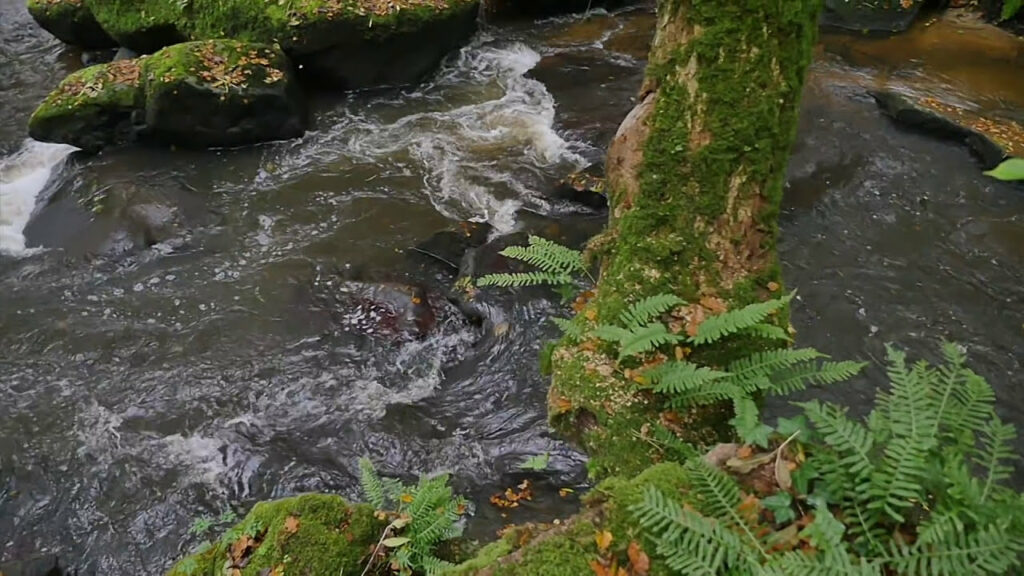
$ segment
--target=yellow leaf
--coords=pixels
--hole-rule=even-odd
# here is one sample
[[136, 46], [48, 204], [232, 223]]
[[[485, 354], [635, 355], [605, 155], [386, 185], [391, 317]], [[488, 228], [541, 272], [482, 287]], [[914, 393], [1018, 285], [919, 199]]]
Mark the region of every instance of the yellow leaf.
[[604, 530], [595, 534], [595, 541], [599, 550], [602, 552], [606, 551], [612, 543], [613, 537], [612, 533], [606, 530]]
[[296, 533], [299, 529], [300, 523], [299, 519], [293, 515], [289, 515], [285, 520], [284, 525], [284, 529], [287, 533], [292, 534]]
[[405, 493], [403, 493], [400, 498], [400, 500], [404, 503], [410, 503], [412, 502], [414, 498], [411, 494]]

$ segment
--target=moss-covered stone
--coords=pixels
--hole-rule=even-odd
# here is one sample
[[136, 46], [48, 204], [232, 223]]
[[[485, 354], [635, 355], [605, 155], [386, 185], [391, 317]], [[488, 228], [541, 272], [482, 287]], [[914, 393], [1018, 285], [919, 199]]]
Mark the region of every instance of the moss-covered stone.
[[890, 34], [907, 30], [915, 20], [926, 3], [925, 0], [825, 0], [825, 9], [822, 19], [822, 25], [828, 28], [846, 30], [859, 33]]
[[331, 575], [361, 573], [386, 523], [376, 518], [373, 508], [364, 504], [349, 504], [339, 496], [324, 494], [307, 494], [257, 504], [248, 515], [217, 542], [177, 562], [166, 576], [220, 576], [236, 568], [241, 576], [261, 576], [267, 574]]
[[[500, 540], [481, 549], [477, 556], [459, 565], [452, 573], [460, 575], [523, 576], [576, 576], [593, 574], [592, 562], [608, 566], [613, 563], [631, 574], [627, 550], [632, 542], [642, 550], [651, 550], [648, 575], [659, 576], [673, 573], [653, 554], [653, 545], [641, 532], [629, 508], [641, 501], [646, 490], [653, 487], [668, 495], [681, 495], [686, 486], [686, 476], [681, 466], [672, 462], [651, 467], [633, 478], [615, 477], [600, 483], [585, 499], [585, 509], [570, 521], [556, 525], [527, 525], [515, 527], [507, 531]], [[605, 549], [599, 548], [595, 536], [606, 531], [612, 536]]]
[[142, 69], [144, 80], [146, 138], [173, 144], [194, 147], [233, 146], [300, 136], [305, 131], [305, 114], [302, 96], [293, 76], [291, 63], [279, 48], [230, 40], [178, 43], [144, 59]]
[[188, 3], [177, 0], [84, 0], [100, 26], [120, 45], [139, 53], [150, 53], [161, 48], [187, 39], [184, 25], [186, 21]]
[[98, 65], [83, 69], [67, 77], [44, 101], [29, 119], [29, 134], [39, 141], [67, 143], [89, 151], [94, 151], [108, 145], [127, 142], [135, 138], [144, 101], [141, 83], [141, 70], [139, 62], [131, 60]]
[[118, 45], [100, 26], [83, 0], [28, 0], [27, 7], [30, 14], [40, 26], [63, 42], [89, 49], [111, 48]]

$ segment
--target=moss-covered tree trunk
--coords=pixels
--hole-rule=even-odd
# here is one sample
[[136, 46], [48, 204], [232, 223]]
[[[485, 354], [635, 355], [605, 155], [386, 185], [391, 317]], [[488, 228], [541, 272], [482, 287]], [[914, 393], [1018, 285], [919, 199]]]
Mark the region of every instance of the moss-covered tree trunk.
[[[762, 300], [781, 289], [776, 249], [777, 219], [788, 156], [795, 133], [799, 101], [816, 34], [819, 0], [659, 0], [658, 23], [645, 80], [637, 104], [620, 127], [606, 158], [611, 209], [607, 232], [591, 246], [601, 260], [601, 274], [595, 296], [584, 313], [591, 320], [611, 322], [624, 307], [642, 297], [669, 292], [689, 302], [683, 322], [699, 322], [700, 316]], [[610, 370], [600, 353], [585, 346], [563, 343], [553, 354], [554, 381], [549, 399], [554, 424], [578, 437], [592, 456], [592, 473], [599, 477], [621, 472], [634, 473], [658, 458], [647, 434], [658, 403], [615, 370]], [[704, 415], [704, 420], [682, 422], [695, 438], [712, 440], [714, 423], [722, 421], [721, 415]]]

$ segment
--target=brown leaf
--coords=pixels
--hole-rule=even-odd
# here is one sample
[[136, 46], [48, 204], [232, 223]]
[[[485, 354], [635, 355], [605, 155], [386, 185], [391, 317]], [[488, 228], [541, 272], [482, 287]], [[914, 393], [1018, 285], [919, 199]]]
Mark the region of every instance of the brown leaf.
[[254, 546], [254, 541], [251, 536], [244, 534], [231, 545], [230, 556], [234, 563], [237, 563], [244, 559], [250, 548]]
[[705, 296], [700, 299], [700, 304], [714, 314], [718, 315], [727, 311], [727, 306], [723, 300], [713, 296]]
[[790, 471], [789, 462], [785, 459], [781, 457], [777, 457], [775, 464], [775, 478], [780, 488], [784, 491], [789, 491], [792, 487], [792, 481]]
[[299, 518], [293, 515], [289, 515], [285, 520], [284, 525], [284, 530], [289, 534], [294, 534], [298, 531], [300, 524]]
[[743, 459], [748, 458], [753, 455], [753, 450], [752, 446], [748, 445], [742, 445], [736, 453], [736, 457]]
[[599, 550], [599, 551], [603, 552], [607, 550], [611, 544], [613, 540], [613, 536], [610, 531], [604, 530], [595, 534], [595, 541]]
[[607, 567], [602, 564], [597, 560], [593, 560], [590, 562], [590, 566], [595, 575], [596, 576], [612, 576]]
[[636, 541], [631, 541], [628, 546], [627, 552], [632, 568], [633, 576], [647, 576], [650, 568], [650, 562], [649, 558]]

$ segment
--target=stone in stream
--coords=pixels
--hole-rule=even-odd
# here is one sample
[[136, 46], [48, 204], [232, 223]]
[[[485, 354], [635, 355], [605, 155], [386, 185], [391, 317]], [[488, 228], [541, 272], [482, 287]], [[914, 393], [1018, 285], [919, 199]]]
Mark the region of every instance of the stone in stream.
[[227, 40], [180, 43], [142, 59], [145, 99], [145, 138], [179, 146], [196, 147], [234, 146], [297, 137], [304, 133], [306, 124], [305, 104], [286, 56], [277, 47]]
[[117, 42], [109, 36], [97, 22], [84, 0], [28, 0], [27, 7], [29, 13], [41, 27], [63, 42], [91, 50], [117, 47]]
[[608, 201], [605, 190], [604, 165], [597, 163], [572, 173], [558, 182], [556, 186], [550, 191], [550, 197], [578, 204], [594, 209], [607, 209]]
[[880, 108], [898, 123], [935, 136], [964, 143], [977, 155], [986, 169], [991, 169], [1008, 156], [1024, 157], [1024, 126], [1009, 119], [989, 119], [969, 110], [941, 102], [933, 98], [921, 98], [883, 91], [872, 93]]
[[367, 554], [373, 550], [387, 522], [376, 517], [374, 508], [367, 504], [350, 504], [339, 496], [330, 494], [303, 494], [293, 497], [257, 503], [245, 518], [213, 543], [180, 560], [171, 567], [165, 576], [193, 576], [217, 573], [255, 575], [284, 574], [282, 566], [287, 566], [287, 573], [299, 575], [356, 575], [363, 571]]
[[39, 141], [66, 143], [94, 153], [104, 146], [127, 143], [140, 139], [187, 147], [234, 146], [302, 136], [306, 123], [305, 105], [287, 57], [276, 47], [226, 40], [177, 44], [146, 57], [89, 67], [66, 78], [37, 109], [29, 121], [29, 134]]
[[822, 26], [828, 28], [879, 34], [891, 34], [907, 30], [917, 17], [925, 3], [925, 0], [826, 0], [821, 19]]
[[70, 144], [87, 151], [97, 151], [103, 147], [135, 140], [137, 127], [141, 122], [144, 103], [140, 62], [129, 60], [89, 67], [72, 74], [63, 80], [35, 111], [29, 121], [29, 135], [38, 141]]

